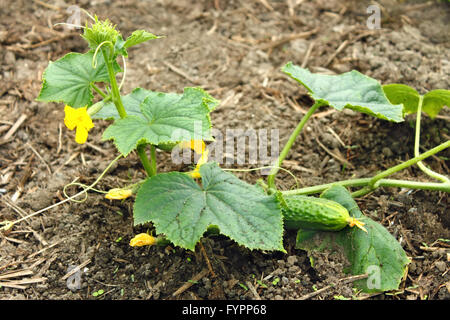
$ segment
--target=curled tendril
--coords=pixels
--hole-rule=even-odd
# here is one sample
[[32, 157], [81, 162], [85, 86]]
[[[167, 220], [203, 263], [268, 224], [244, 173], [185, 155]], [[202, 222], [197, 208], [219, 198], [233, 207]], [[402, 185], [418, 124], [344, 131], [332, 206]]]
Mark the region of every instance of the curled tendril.
[[86, 10], [84, 8], [80, 8], [87, 16], [95, 22], [96, 21], [94, 17]]
[[[112, 166], [113, 164], [119, 160], [122, 156], [123, 155], [119, 155], [113, 160], [110, 163], [95, 181], [89, 186], [88, 186], [82, 191], [57, 203], [51, 205], [47, 207], [32, 213], [28, 215], [24, 216], [17, 220], [11, 222], [7, 222], [3, 221], [4, 222], [0, 224], [6, 224], [7, 229], [4, 227], [0, 228], [0, 230], [4, 230], [4, 229], [8, 230], [10, 228], [14, 225], [20, 222], [30, 218], [62, 204], [68, 201], [72, 201], [75, 198], [84, 193], [85, 193], [87, 198], [87, 191], [93, 189], [93, 188], [103, 177], [106, 173]], [[66, 189], [66, 187], [63, 188]]]
[[[107, 192], [95, 189], [94, 188], [94, 187], [103, 177], [106, 173], [116, 161], [118, 161], [122, 156], [123, 155], [119, 155], [113, 160], [110, 163], [96, 180], [95, 182], [88, 186], [88, 185], [83, 184], [76, 182], [78, 178], [75, 179], [70, 183], [64, 186], [63, 190], [63, 194], [67, 197], [66, 201], [71, 201], [80, 203], [86, 201], [86, 200], [88, 196], [86, 191], [93, 190], [100, 193], [107, 193]], [[72, 186], [72, 185], [76, 185], [82, 187], [84, 190], [80, 192], [73, 196], [68, 196], [66, 192], [67, 187]], [[82, 200], [75, 200], [75, 198], [82, 194], [86, 197]]]
[[120, 91], [124, 83], [126, 76], [127, 69], [126, 66], [126, 61], [124, 56], [121, 56], [122, 58], [124, 68], [123, 69], [123, 75], [121, 81], [121, 82], [118, 88], [119, 90]]
[[[70, 201], [78, 203], [82, 203], [86, 201], [88, 197], [88, 195], [87, 191], [92, 190], [99, 193], [107, 193], [107, 192], [93, 188], [92, 185], [90, 186], [80, 183], [76, 182], [78, 179], [77, 177], [75, 180], [68, 184], [64, 186], [63, 191], [64, 196], [69, 199], [70, 199]], [[85, 198], [81, 200], [77, 200], [73, 198], [72, 198], [66, 193], [66, 189], [71, 186], [78, 186], [82, 188], [83, 188], [84, 197]]]
[[87, 27], [75, 24], [60, 22], [62, 23], [56, 23], [52, 26], [63, 25], [79, 28], [85, 28]]
[[[81, 28], [83, 29], [87, 27], [85, 26], [69, 23], [61, 22], [59, 23], [52, 24], [54, 25], [52, 26], [63, 25], [69, 26], [72, 27]], [[95, 22], [95, 19], [89, 12], [82, 8], [78, 8], [82, 11], [91, 19]]]
[[95, 70], [97, 66], [97, 60], [96, 58], [99, 50], [103, 45], [108, 44], [109, 44], [112, 48], [113, 44], [112, 42], [107, 40], [108, 41], [104, 41], [98, 45], [93, 56], [92, 61], [92, 66]]

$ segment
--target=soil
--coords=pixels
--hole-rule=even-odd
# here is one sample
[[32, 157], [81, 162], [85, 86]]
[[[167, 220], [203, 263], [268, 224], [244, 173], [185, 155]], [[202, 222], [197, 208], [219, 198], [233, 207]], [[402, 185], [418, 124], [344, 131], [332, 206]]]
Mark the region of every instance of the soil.
[[[369, 30], [366, 24], [368, 1], [326, 1], [224, 0], [92, 1], [80, 0], [75, 4], [102, 18], [109, 18], [126, 37], [137, 28], [166, 37], [130, 48], [124, 94], [137, 87], [166, 92], [181, 92], [184, 87], [201, 86], [222, 103], [211, 115], [214, 127], [224, 133], [228, 129], [279, 129], [281, 147], [312, 101], [303, 89], [279, 70], [288, 60], [317, 72], [336, 74], [355, 69], [384, 83], [406, 83], [423, 93], [430, 89], [449, 89], [450, 60], [449, 4], [435, 1], [378, 1], [381, 8], [381, 29]], [[129, 240], [138, 233], [152, 231], [152, 225], [133, 227], [132, 200], [111, 202], [98, 193], [90, 191], [84, 203], [67, 202], [23, 220], [0, 236], [0, 299], [65, 300], [94, 299], [120, 300], [149, 299], [219, 299], [236, 300], [245, 299], [282, 300], [299, 299], [329, 285], [309, 299], [335, 299], [442, 300], [450, 298], [449, 256], [450, 252], [450, 215], [448, 194], [441, 192], [383, 188], [356, 200], [364, 214], [383, 224], [400, 242], [412, 261], [398, 291], [371, 295], [355, 291], [350, 283], [338, 281], [349, 276], [343, 272], [346, 262], [342, 257], [328, 253], [310, 255], [295, 248], [295, 233], [286, 232], [284, 239], [287, 253], [250, 251], [224, 236], [205, 236], [201, 242], [212, 268], [212, 272], [199, 245], [194, 253], [174, 246], [130, 248]], [[70, 4], [62, 1], [6, 1], [0, 3], [0, 221], [15, 220], [64, 200], [63, 187], [76, 179], [79, 183], [91, 184], [118, 154], [112, 143], [100, 141], [107, 122], [97, 122], [86, 145], [75, 144], [74, 133], [63, 126], [64, 113], [62, 104], [36, 102], [43, 71], [48, 64], [69, 52], [85, 52], [87, 48], [77, 29], [71, 31], [56, 23], [68, 21]], [[324, 108], [307, 126], [296, 142], [284, 166], [298, 178], [301, 186], [309, 186], [356, 177], [367, 177], [413, 156], [414, 116], [408, 116], [405, 122], [395, 124], [350, 111], [338, 112]], [[144, 178], [145, 174], [136, 155], [132, 154], [117, 163], [95, 188], [106, 190]], [[445, 107], [435, 120], [423, 117], [421, 144], [427, 150], [449, 139], [450, 112]], [[448, 174], [450, 153], [448, 149], [425, 162], [437, 172]], [[186, 166], [174, 165], [167, 153], [158, 152], [158, 171], [187, 170]], [[429, 180], [416, 166], [395, 174], [396, 178], [424, 181]], [[277, 186], [286, 190], [296, 185], [290, 174], [279, 172]], [[251, 184], [262, 176], [259, 171], [235, 173]], [[81, 280], [66, 276], [71, 267], [82, 265]], [[248, 168], [235, 164], [222, 164], [223, 168]], [[81, 190], [70, 186], [65, 192], [72, 195]], [[313, 30], [308, 36], [287, 37]]]

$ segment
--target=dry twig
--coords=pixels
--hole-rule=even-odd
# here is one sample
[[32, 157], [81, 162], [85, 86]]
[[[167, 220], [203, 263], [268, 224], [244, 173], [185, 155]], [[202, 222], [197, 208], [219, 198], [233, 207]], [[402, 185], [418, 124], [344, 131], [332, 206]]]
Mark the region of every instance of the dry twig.
[[7, 133], [3, 136], [3, 140], [5, 141], [10, 139], [12, 136], [26, 119], [27, 119], [27, 115], [26, 114], [22, 114], [17, 120]]
[[[331, 284], [323, 288], [305, 295], [304, 295], [298, 299], [300, 300], [306, 300], [311, 298], [328, 290], [334, 287], [338, 284]], [[339, 283], [348, 283], [367, 278], [369, 274], [363, 274], [361, 275], [351, 276], [346, 278], [340, 279], [336, 282]]]
[[256, 300], [262, 300], [257, 291], [256, 290], [256, 289], [250, 281], [247, 281], [246, 283], [249, 289], [254, 296]]
[[61, 279], [63, 281], [64, 281], [72, 275], [76, 273], [91, 262], [91, 259], [88, 259], [76, 267], [74, 268], [69, 272], [64, 275]]
[[188, 289], [198, 281], [207, 275], [210, 271], [206, 268], [196, 275], [189, 281], [184, 284], [171, 295], [174, 297], [179, 295]]
[[41, 160], [46, 167], [46, 168], [50, 175], [52, 174], [52, 172], [50, 167], [42, 157], [35, 149], [30, 143], [25, 144], [30, 148], [35, 155]]
[[300, 39], [307, 38], [316, 33], [320, 30], [319, 28], [315, 28], [315, 29], [309, 31], [293, 34], [291, 34], [282, 38], [278, 40], [272, 41], [268, 43], [261, 44], [259, 47], [260, 50], [272, 49], [279, 46], [291, 41], [298, 39]]
[[198, 85], [202, 85], [203, 83], [197, 79], [195, 79], [193, 78], [183, 71], [170, 63], [166, 61], [163, 61], [164, 64], [171, 70], [181, 76], [185, 78], [191, 82]]
[[203, 245], [200, 240], [199, 245], [200, 249], [206, 261], [207, 265], [212, 277], [216, 277], [216, 275], [213, 270], [212, 266], [208, 257], [205, 249]]

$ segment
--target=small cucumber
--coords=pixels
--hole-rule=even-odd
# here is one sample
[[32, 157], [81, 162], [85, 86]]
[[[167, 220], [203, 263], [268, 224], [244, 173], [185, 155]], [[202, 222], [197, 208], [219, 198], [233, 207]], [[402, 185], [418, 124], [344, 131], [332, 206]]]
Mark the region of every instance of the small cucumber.
[[352, 226], [356, 225], [363, 230], [367, 231], [362, 227], [363, 223], [352, 217], [350, 217], [348, 210], [340, 204], [334, 201], [322, 198], [300, 195], [281, 196], [281, 193], [276, 196], [281, 204], [281, 209], [284, 219], [284, 224], [287, 229], [305, 229], [331, 231], [339, 231], [346, 227], [347, 225]]
[[179, 143], [173, 143], [167, 142], [169, 143], [162, 143], [156, 146], [157, 148], [162, 150], [165, 151], [169, 152], [173, 150], [172, 149]]

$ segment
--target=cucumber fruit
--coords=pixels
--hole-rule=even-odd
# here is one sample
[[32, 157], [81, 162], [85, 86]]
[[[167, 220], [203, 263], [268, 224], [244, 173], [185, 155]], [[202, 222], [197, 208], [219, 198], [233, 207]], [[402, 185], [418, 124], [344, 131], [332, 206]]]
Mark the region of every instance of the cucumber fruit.
[[165, 151], [169, 152], [173, 150], [172, 149], [179, 143], [173, 143], [167, 142], [169, 143], [162, 143], [156, 146], [157, 148], [162, 150]]
[[363, 226], [365, 224], [350, 216], [348, 210], [340, 204], [334, 201], [322, 198], [300, 195], [296, 195], [282, 196], [280, 192], [277, 197], [281, 205], [281, 209], [284, 220], [284, 224], [287, 229], [304, 229], [330, 231], [340, 231], [348, 225], [352, 227], [356, 225], [358, 227], [367, 232]]

